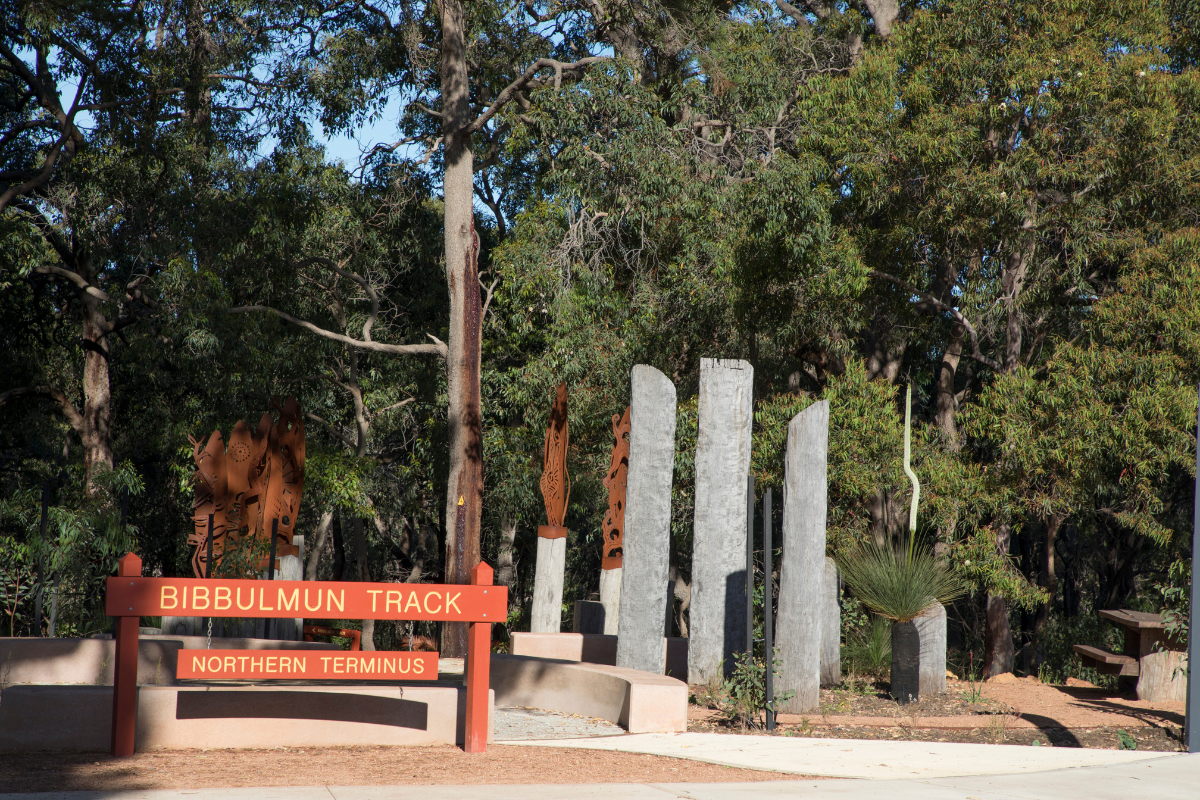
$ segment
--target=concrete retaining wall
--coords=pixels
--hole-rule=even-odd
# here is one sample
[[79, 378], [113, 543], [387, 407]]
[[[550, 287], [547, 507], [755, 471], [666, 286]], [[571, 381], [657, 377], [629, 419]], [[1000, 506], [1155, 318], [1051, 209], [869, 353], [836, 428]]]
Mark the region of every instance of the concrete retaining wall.
[[492, 690], [499, 705], [545, 709], [604, 719], [620, 725], [631, 733], [654, 732], [685, 732], [687, 727], [688, 688], [684, 682], [652, 673], [612, 666], [511, 655], [492, 654], [490, 675]]
[[[25, 638], [0, 638], [0, 686], [19, 684], [63, 684], [112, 685], [115, 642], [111, 639]], [[205, 649], [207, 641], [205, 636], [143, 636], [139, 641], [138, 683], [146, 685], [174, 685], [178, 652], [182, 649]], [[304, 642], [257, 639], [212, 638], [212, 647], [219, 649], [338, 649], [337, 645], [320, 642]]]
[[[426, 686], [211, 686], [207, 687], [143, 686], [138, 691], [137, 750], [221, 748], [266, 748], [284, 746], [409, 745], [462, 744], [466, 693], [462, 686], [435, 684]], [[40, 750], [103, 751], [110, 747], [112, 688], [103, 686], [11, 686], [0, 692], [0, 752]], [[492, 737], [492, 719], [489, 713], [489, 742]]]

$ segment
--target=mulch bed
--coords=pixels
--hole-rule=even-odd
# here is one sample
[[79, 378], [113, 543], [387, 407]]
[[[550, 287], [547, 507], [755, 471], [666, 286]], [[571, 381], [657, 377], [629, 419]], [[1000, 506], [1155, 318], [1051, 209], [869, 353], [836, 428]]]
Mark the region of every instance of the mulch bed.
[[[929, 741], [1118, 749], [1123, 742], [1140, 750], [1175, 752], [1183, 749], [1180, 726], [1168, 711], [1156, 715], [1138, 711], [1139, 702], [1125, 697], [1106, 697], [1101, 703], [1116, 709], [1104, 721], [1118, 720], [1118, 724], [1090, 725], [1054, 724], [1053, 720], [1083, 719], [1070, 708], [1079, 695], [1100, 690], [1005, 683], [1005, 696], [1037, 694], [1041, 698], [1036, 715], [1021, 712], [1008, 703], [985, 696], [988, 691], [1000, 694], [999, 687], [983, 683], [984, 695], [979, 694], [980, 685], [951, 680], [945, 693], [902, 706], [890, 698], [887, 683], [850, 683], [820, 692], [820, 708], [808, 715], [781, 714], [774, 735], [820, 738]], [[694, 705], [690, 706], [688, 731], [757, 734], [767, 734], [760, 725], [748, 727], [726, 721], [714, 710]]]
[[368, 785], [550, 784], [766, 781], [812, 778], [770, 772], [746, 770], [667, 757], [577, 749], [490, 745], [485, 754], [469, 754], [449, 746], [395, 747], [289, 748], [254, 750], [157, 751], [117, 760], [105, 753], [73, 753], [49, 751], [0, 755], [0, 792], [42, 792], [80, 790], [111, 791], [277, 786]]

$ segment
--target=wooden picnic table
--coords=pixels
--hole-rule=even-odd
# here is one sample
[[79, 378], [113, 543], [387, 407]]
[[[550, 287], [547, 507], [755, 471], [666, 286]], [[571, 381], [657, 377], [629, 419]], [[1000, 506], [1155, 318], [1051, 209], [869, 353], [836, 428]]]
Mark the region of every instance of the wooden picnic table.
[[1124, 630], [1124, 646], [1121, 653], [1114, 653], [1097, 647], [1075, 644], [1072, 649], [1083, 658], [1085, 666], [1093, 667], [1102, 674], [1115, 675], [1129, 679], [1136, 677], [1136, 692], [1138, 699], [1155, 702], [1176, 701], [1183, 702], [1186, 698], [1186, 676], [1182, 670], [1183, 645], [1168, 639], [1162, 614], [1121, 609], [1098, 611], [1102, 618], [1121, 626]]

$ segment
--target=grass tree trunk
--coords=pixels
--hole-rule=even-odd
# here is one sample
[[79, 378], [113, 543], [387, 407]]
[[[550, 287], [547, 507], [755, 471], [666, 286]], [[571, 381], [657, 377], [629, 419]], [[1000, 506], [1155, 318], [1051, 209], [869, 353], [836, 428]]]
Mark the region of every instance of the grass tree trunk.
[[902, 705], [919, 700], [920, 671], [920, 637], [915, 621], [893, 623], [891, 629], [891, 657], [890, 692], [893, 698]]
[[[482, 454], [480, 384], [481, 305], [478, 272], [478, 241], [473, 222], [473, 159], [469, 126], [473, 120], [469, 92], [464, 5], [462, 0], [438, 0], [442, 38], [440, 71], [443, 123], [444, 173], [443, 177], [445, 262], [450, 302], [450, 322], [447, 363], [448, 383], [449, 474], [447, 492], [445, 580], [449, 583], [469, 584], [470, 570], [480, 561], [480, 522], [482, 491]], [[443, 626], [441, 649], [445, 657], [465, 657], [467, 624], [449, 622]]]

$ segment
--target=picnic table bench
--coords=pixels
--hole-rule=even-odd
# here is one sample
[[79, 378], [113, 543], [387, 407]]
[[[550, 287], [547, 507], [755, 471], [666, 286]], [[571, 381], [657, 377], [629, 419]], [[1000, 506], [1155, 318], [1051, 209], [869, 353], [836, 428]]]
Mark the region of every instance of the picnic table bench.
[[1124, 646], [1121, 653], [1115, 653], [1093, 646], [1077, 644], [1072, 647], [1081, 657], [1085, 666], [1093, 667], [1102, 674], [1119, 676], [1128, 679], [1136, 677], [1136, 692], [1138, 699], [1155, 702], [1174, 701], [1183, 702], [1186, 698], [1186, 675], [1182, 672], [1183, 646], [1167, 637], [1162, 614], [1122, 610], [1099, 610], [1100, 617], [1121, 626], [1124, 630]]

